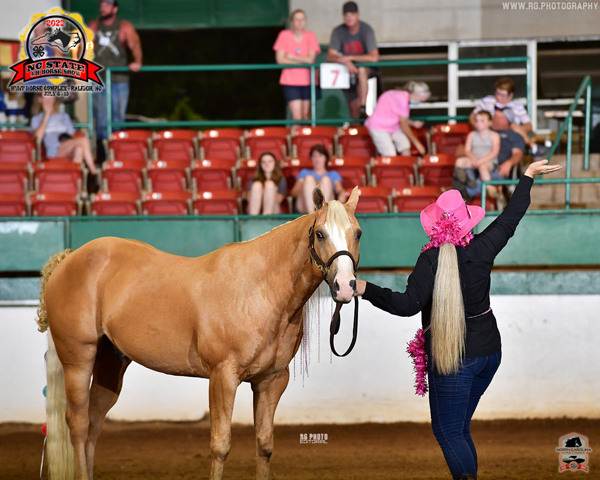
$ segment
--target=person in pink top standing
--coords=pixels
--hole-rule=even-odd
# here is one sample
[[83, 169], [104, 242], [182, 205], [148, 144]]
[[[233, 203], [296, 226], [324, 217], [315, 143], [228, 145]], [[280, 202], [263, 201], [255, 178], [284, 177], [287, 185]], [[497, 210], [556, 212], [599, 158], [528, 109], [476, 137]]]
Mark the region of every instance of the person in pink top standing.
[[[321, 50], [314, 32], [305, 30], [306, 22], [306, 15], [304, 11], [299, 9], [293, 11], [290, 16], [290, 29], [281, 31], [273, 47], [277, 63], [282, 65], [305, 64], [314, 64], [317, 55]], [[280, 83], [283, 87], [285, 97], [294, 120], [305, 120], [310, 119], [310, 70], [303, 68], [289, 68], [281, 70]]]
[[422, 121], [409, 121], [410, 105], [414, 105], [428, 100], [430, 96], [430, 91], [427, 83], [410, 81], [401, 89], [387, 90], [379, 98], [373, 114], [364, 122], [380, 155], [385, 156], [410, 155], [411, 143], [415, 146], [421, 155], [425, 154], [426, 150], [412, 132], [411, 125], [419, 129], [422, 125]]

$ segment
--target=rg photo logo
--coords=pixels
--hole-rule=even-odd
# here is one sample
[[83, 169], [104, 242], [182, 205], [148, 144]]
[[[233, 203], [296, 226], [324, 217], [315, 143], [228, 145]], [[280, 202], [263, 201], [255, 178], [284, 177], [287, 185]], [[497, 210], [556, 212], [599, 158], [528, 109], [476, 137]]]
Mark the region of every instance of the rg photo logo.
[[559, 454], [559, 466], [558, 470], [561, 474], [566, 471], [579, 471], [589, 473], [589, 454], [592, 450], [589, 446], [589, 438], [576, 432], [571, 433], [560, 437], [558, 442], [559, 446], [555, 449]]
[[[69, 78], [91, 85], [96, 85], [98, 90], [103, 88], [103, 83], [97, 74], [103, 67], [93, 62], [93, 32], [86, 27], [80, 15], [68, 13], [59, 8], [53, 8], [48, 12], [41, 14], [36, 14], [32, 17], [29, 25], [21, 35], [21, 61], [10, 67], [15, 73], [9, 85], [10, 90], [37, 91], [29, 86], [40, 85], [40, 80], [45, 79], [56, 87]], [[23, 88], [19, 89], [14, 87], [18, 82], [22, 82]]]

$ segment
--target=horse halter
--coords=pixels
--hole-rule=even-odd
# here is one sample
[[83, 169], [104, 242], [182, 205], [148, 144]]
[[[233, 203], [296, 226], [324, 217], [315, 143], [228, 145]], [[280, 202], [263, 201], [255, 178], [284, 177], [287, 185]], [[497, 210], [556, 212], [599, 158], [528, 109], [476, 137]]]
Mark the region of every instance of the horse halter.
[[[339, 251], [332, 255], [326, 263], [319, 257], [314, 247], [314, 237], [315, 235], [314, 228], [316, 224], [316, 214], [315, 220], [309, 231], [309, 242], [308, 247], [312, 263], [317, 266], [325, 281], [329, 286], [329, 282], [326, 278], [332, 263], [337, 258], [344, 255], [350, 257], [353, 265], [353, 271], [355, 278], [357, 274], [357, 268], [360, 257], [356, 261], [350, 252], [345, 250]], [[339, 332], [341, 321], [340, 312], [343, 304], [336, 301], [336, 308], [331, 320], [330, 329], [330, 347], [333, 353], [339, 357], [346, 357], [353, 349], [357, 340], [358, 326], [358, 297], [354, 297], [355, 303], [353, 330], [353, 337], [350, 345], [346, 352], [340, 355], [336, 350], [334, 344], [334, 337]]]

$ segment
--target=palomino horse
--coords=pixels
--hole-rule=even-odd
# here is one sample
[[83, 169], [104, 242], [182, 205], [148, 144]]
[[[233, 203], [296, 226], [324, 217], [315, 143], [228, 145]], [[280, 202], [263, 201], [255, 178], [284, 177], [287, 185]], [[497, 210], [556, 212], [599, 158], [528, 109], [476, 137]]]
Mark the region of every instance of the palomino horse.
[[[345, 205], [335, 201], [325, 204], [319, 188], [314, 193], [316, 212], [287, 223], [251, 241], [227, 245], [200, 258], [186, 258], [168, 254], [141, 242], [107, 237], [92, 241], [73, 252], [62, 252], [51, 258], [43, 270], [38, 323], [42, 332], [49, 327], [47, 414], [49, 474], [53, 480], [92, 479], [95, 446], [107, 413], [117, 400], [126, 368], [133, 361], [159, 372], [176, 375], [208, 378], [211, 427], [211, 480], [221, 479], [231, 442], [231, 421], [236, 389], [241, 382], [249, 382], [253, 390], [257, 461], [256, 479], [268, 480], [270, 459], [273, 449], [273, 423], [276, 406], [289, 381], [289, 364], [300, 345], [303, 333], [301, 311], [324, 278], [311, 259], [308, 248], [310, 231], [317, 256], [326, 261], [340, 251], [347, 250], [358, 260], [361, 231], [354, 215], [358, 199], [357, 187]], [[355, 274], [351, 257], [345, 255], [336, 257], [325, 277], [335, 301], [346, 303], [352, 300], [355, 287]]]

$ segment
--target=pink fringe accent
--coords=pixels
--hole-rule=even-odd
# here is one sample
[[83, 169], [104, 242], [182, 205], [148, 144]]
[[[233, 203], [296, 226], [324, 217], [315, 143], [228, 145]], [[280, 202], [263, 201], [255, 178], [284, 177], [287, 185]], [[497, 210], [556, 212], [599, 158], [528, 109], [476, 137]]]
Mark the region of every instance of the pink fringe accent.
[[470, 244], [471, 241], [474, 237], [472, 232], [467, 233], [463, 238], [457, 236], [461, 228], [460, 224], [454, 215], [450, 213], [444, 213], [441, 219], [436, 222], [429, 233], [430, 238], [430, 242], [422, 248], [421, 253], [432, 248], [438, 248], [445, 243], [451, 243], [455, 245], [464, 247]]
[[408, 343], [407, 352], [412, 359], [415, 372], [415, 389], [417, 395], [425, 396], [428, 390], [427, 380], [428, 364], [427, 355], [425, 349], [425, 340], [424, 331], [421, 327], [416, 333], [414, 339]]

